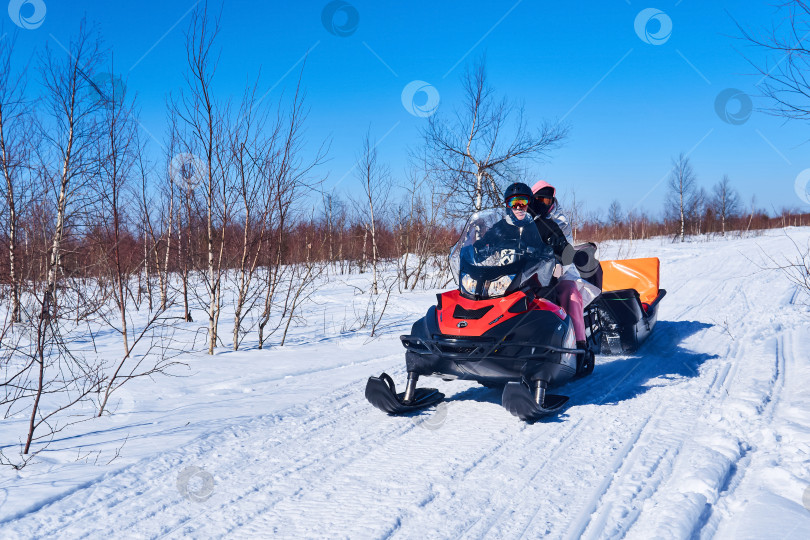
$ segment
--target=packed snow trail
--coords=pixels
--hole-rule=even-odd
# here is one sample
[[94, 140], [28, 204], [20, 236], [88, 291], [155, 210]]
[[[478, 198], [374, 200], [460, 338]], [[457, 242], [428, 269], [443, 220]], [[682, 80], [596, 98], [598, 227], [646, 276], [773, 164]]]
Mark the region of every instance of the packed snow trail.
[[[229, 367], [229, 355], [220, 355], [216, 382], [183, 393], [184, 408], [168, 429], [158, 413], [142, 415], [129, 426], [144, 457], [101, 474], [90, 465], [80, 469], [73, 484], [0, 516], [0, 535], [7, 537], [192, 537], [511, 538], [810, 538], [810, 510], [802, 505], [803, 492], [810, 484], [809, 362], [810, 316], [797, 291], [778, 271], [761, 271], [753, 262], [759, 245], [789, 254], [792, 244], [777, 230], [761, 238], [675, 245], [658, 241], [639, 242], [634, 255], [661, 257], [662, 285], [667, 291], [654, 333], [634, 356], [598, 357], [594, 375], [555, 391], [571, 396], [571, 406], [556, 418], [527, 426], [500, 407], [500, 392], [469, 383], [423, 378], [419, 384], [438, 387], [448, 398], [440, 407], [409, 417], [387, 417], [369, 405], [362, 394], [367, 376], [386, 370], [402, 385], [405, 376], [402, 351], [394, 335], [361, 348], [337, 349], [329, 342], [285, 348], [256, 361], [258, 350], [233, 356], [241, 361]], [[3, 481], [8, 497], [21, 497], [32, 480], [43, 481], [49, 476], [23, 474]], [[199, 434], [176, 445], [165, 431], [179, 430], [187, 416]], [[250, 393], [229, 392], [226, 399], [210, 399], [211, 391], [248, 384], [258, 389]], [[431, 303], [427, 293], [422, 304], [408, 297], [416, 319]], [[790, 234], [806, 244], [809, 229], [792, 229]], [[207, 421], [205, 412], [218, 405], [225, 411]], [[232, 376], [235, 366], [253, 371]], [[199, 410], [192, 404], [208, 394]], [[284, 355], [283, 368], [272, 365]], [[59, 477], [58, 463], [49, 472]], [[179, 384], [198, 384], [193, 377]], [[149, 405], [159, 411], [160, 400]]]

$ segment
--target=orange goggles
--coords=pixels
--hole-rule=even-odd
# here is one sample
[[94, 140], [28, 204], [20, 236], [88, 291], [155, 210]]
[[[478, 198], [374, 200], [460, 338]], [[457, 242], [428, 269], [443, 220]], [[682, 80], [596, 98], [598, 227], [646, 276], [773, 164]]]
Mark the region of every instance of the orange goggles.
[[516, 209], [524, 209], [528, 207], [529, 201], [529, 197], [517, 195], [509, 198], [506, 203], [509, 208]]
[[549, 196], [535, 196], [534, 199], [540, 203], [547, 206], [552, 204], [553, 200], [553, 197]]

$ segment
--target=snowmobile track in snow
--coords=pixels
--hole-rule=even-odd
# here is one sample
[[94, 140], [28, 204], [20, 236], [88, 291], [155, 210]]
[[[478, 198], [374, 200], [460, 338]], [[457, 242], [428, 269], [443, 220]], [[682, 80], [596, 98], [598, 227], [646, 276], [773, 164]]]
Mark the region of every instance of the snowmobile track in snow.
[[[404, 473], [395, 464], [406, 462], [417, 471], [428, 467], [414, 462], [413, 454], [429, 456], [431, 452], [418, 450], [440, 444], [447, 446], [448, 456], [459, 439], [469, 438], [465, 430], [482, 415], [462, 394], [448, 397], [451, 414], [439, 431], [416, 430], [420, 418], [388, 417], [370, 409], [351, 384], [289, 416], [259, 419], [203, 439], [182, 451], [216, 478], [216, 494], [199, 510], [180, 497], [176, 491], [145, 499], [162, 503], [139, 509], [139, 514], [175, 513], [174, 524], [148, 534], [167, 536], [208, 532], [231, 535], [276, 531], [284, 536], [296, 532], [296, 523], [328, 502], [328, 494], [348, 489], [346, 472], [354, 470], [359, 493], [363, 490], [362, 472], [379, 467], [390, 468], [394, 488], [397, 475]], [[485, 416], [502, 425], [476, 444], [463, 445], [474, 452], [445, 465], [456, 488], [469, 494], [489, 478], [504, 477], [514, 497], [491, 496], [482, 491], [476, 506], [497, 509], [470, 524], [458, 523], [450, 533], [484, 538], [490, 534], [523, 536], [553, 528], [552, 519], [536, 502], [549, 482], [569, 471], [559, 467], [560, 460], [575, 451], [583, 429], [602, 430], [601, 424], [609, 424], [614, 411], [599, 409], [589, 418], [576, 408], [570, 409], [564, 420], [533, 426], [517, 423], [494, 402]], [[633, 361], [633, 368], [625, 372], [616, 370], [602, 379], [592, 377], [567, 386], [575, 397], [599, 404], [614, 396], [620, 397], [650, 375], [643, 366], [654, 359], [642, 357], [635, 359], [618, 357], [609, 361]], [[642, 452], [635, 446], [661, 404], [640, 423], [633, 416], [635, 434], [618, 453], [606, 456], [597, 478], [605, 478], [581, 503], [580, 521], [588, 519], [611, 484], [618, 481]], [[392, 497], [391, 488], [380, 494], [393, 517], [408, 500], [423, 500], [429, 515], [458, 515], [471, 500], [430, 494], [436, 483], [427, 482], [407, 496]], [[177, 457], [170, 454], [148, 468], [151, 473], [127, 480], [157, 489], [173, 476]], [[109, 513], [117, 514], [122, 530], [141, 531], [142, 521], [133, 518], [128, 500], [110, 500], [105, 492], [97, 502]], [[240, 468], [227, 465], [264, 454], [267, 460], [260, 466], [264, 478], [243, 478]], [[391, 532], [400, 531], [408, 537], [407, 516], [399, 516], [390, 523]], [[330, 454], [327, 460], [322, 454], [322, 446], [309, 450], [308, 440], [329, 441]], [[76, 508], [73, 517], [85, 521], [97, 512]], [[333, 517], [332, 530], [347, 530], [352, 524]], [[513, 507], [514, 500], [525, 500], [525, 514]], [[490, 394], [494, 392], [473, 387], [466, 393]], [[358, 512], [346, 512], [357, 527]], [[543, 459], [537, 462], [538, 448], [542, 448]], [[327, 529], [307, 532], [328, 535]], [[403, 441], [415, 431], [415, 441]], [[537, 463], [529, 469], [518, 465]], [[369, 522], [367, 532], [375, 530]], [[617, 437], [626, 426], [620, 425]]]

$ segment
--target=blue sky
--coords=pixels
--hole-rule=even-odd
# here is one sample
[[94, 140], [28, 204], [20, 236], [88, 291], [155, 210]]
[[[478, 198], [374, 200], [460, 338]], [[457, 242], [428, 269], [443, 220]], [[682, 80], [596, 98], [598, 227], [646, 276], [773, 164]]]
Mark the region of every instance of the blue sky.
[[[741, 41], [732, 17], [748, 28], [762, 31], [778, 21], [779, 13], [769, 1], [699, 1], [695, 0], [556, 2], [545, 0], [394, 2], [350, 0], [360, 19], [350, 36], [333, 35], [321, 24], [325, 1], [279, 2], [225, 1], [222, 13], [221, 58], [215, 84], [220, 97], [237, 96], [247, 80], [261, 74], [262, 91], [270, 90], [266, 99], [277, 100], [294, 85], [301, 58], [310, 50], [303, 79], [310, 111], [307, 134], [314, 148], [325, 140], [331, 141], [330, 159], [318, 173], [328, 177], [325, 184], [346, 192], [357, 188], [351, 169], [367, 128], [380, 142], [377, 150], [395, 174], [403, 178], [408, 150], [420, 144], [419, 129], [427, 120], [410, 114], [401, 103], [402, 89], [413, 80], [427, 81], [440, 95], [439, 111], [446, 114], [460, 105], [463, 68], [486, 52], [490, 82], [498, 93], [523, 104], [530, 123], [563, 119], [572, 129], [564, 147], [552, 153], [549, 162], [533, 166], [529, 182], [543, 177], [564, 192], [574, 189], [590, 210], [604, 209], [617, 198], [625, 209], [644, 208], [656, 215], [662, 206], [671, 157], [688, 151], [700, 183], [708, 189], [726, 173], [747, 202], [755, 194], [758, 206], [770, 209], [784, 206], [810, 208], [794, 193], [796, 175], [810, 167], [807, 126], [769, 116], [756, 109], [768, 105], [757, 95], [759, 78], [744, 57], [760, 60], [763, 55]], [[144, 127], [161, 141], [166, 127], [165, 99], [181, 87], [185, 59], [183, 34], [193, 0], [123, 2], [31, 0], [46, 4], [46, 17], [39, 28], [19, 31], [17, 59], [24, 63], [47, 43], [66, 42], [75, 34], [83, 14], [98, 27], [130, 92], [137, 92]], [[733, 87], [753, 97], [754, 112], [738, 126], [721, 120], [714, 108], [718, 94]], [[637, 34], [633, 24], [640, 12], [651, 7], [663, 13], [643, 27], [653, 38]], [[671, 21], [671, 32], [661, 45], [646, 43], [662, 32], [661, 21]], [[333, 19], [338, 29], [347, 22], [345, 10]], [[17, 29], [9, 18], [4, 19], [3, 32]], [[732, 100], [727, 111], [736, 113], [740, 103]], [[31, 16], [33, 5], [23, 5], [23, 16]], [[218, 10], [221, 3], [210, 2], [211, 9]]]

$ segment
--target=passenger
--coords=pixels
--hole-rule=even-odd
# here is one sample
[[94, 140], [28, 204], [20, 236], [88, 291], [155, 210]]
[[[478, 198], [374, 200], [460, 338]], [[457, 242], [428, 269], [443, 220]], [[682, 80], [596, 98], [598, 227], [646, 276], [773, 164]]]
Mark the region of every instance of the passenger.
[[[556, 191], [554, 187], [546, 182], [541, 180], [532, 187], [533, 194], [529, 207], [540, 235], [544, 242], [553, 248], [556, 255], [560, 261], [568, 258], [566, 251], [570, 253], [574, 250], [572, 246], [573, 241], [571, 227], [566, 216], [562, 213], [555, 195]], [[578, 281], [582, 281], [575, 264], [563, 264], [563, 272], [556, 287], [558, 295], [558, 302], [571, 317], [574, 327], [578, 349], [587, 349], [583, 312], [584, 308], [583, 298], [578, 287]]]

